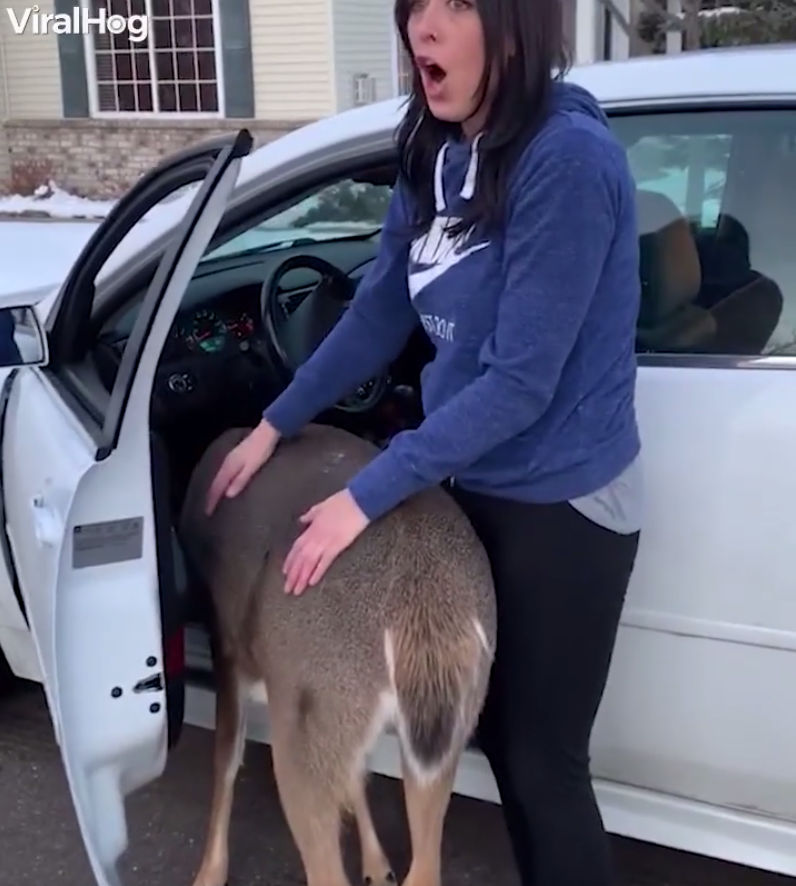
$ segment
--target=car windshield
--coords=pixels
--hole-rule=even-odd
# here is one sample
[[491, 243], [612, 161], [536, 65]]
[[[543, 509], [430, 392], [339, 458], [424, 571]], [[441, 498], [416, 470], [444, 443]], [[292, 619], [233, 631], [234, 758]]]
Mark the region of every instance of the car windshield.
[[378, 236], [382, 227], [393, 188], [386, 184], [343, 180], [323, 188], [261, 221], [205, 255], [202, 263], [222, 257], [320, 241], [359, 237], [364, 239]]

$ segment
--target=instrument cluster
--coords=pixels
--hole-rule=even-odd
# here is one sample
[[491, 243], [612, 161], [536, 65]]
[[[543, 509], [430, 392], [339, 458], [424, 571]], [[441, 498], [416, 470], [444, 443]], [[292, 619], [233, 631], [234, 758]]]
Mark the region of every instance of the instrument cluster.
[[195, 312], [184, 325], [177, 327], [176, 334], [188, 349], [194, 352], [202, 352], [211, 354], [223, 351], [227, 346], [248, 340], [254, 330], [254, 322], [250, 315], [244, 311], [227, 316], [220, 312], [210, 309], [200, 309]]
[[239, 350], [246, 350], [250, 339], [256, 331], [254, 315], [248, 307], [238, 304], [228, 305], [224, 308], [216, 307], [201, 307], [185, 315], [179, 317], [167, 343], [164, 355], [165, 359], [184, 357], [191, 354], [202, 356], [229, 353]]

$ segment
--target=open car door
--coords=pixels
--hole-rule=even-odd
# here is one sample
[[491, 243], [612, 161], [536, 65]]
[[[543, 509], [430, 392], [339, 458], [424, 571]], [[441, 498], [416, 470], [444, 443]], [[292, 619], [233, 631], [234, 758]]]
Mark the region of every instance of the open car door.
[[[165, 671], [164, 613], [160, 592], [158, 539], [155, 524], [149, 415], [154, 373], [165, 341], [186, 288], [223, 215], [243, 157], [251, 151], [252, 139], [246, 130], [199, 145], [166, 161], [141, 180], [114, 208], [80, 255], [54, 306], [49, 331], [50, 366], [33, 366], [43, 360], [20, 359], [6, 384], [2, 448], [4, 523], [11, 567], [37, 647], [49, 707], [85, 845], [98, 885], [120, 885], [116, 862], [127, 844], [125, 795], [162, 774], [169, 744]], [[87, 334], [96, 272], [130, 229], [152, 207], [193, 182], [199, 185], [152, 278], [120, 364], [110, 396], [99, 402], [88, 393], [89, 365], [80, 366], [80, 338], [87, 356]]]

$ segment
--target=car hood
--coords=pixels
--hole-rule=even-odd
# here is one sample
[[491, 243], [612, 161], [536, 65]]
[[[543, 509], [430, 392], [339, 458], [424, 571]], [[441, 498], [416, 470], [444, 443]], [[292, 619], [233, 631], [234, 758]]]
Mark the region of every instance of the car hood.
[[45, 323], [55, 303], [62, 285], [61, 281], [28, 288], [18, 289], [6, 292], [0, 292], [0, 309], [27, 306], [34, 306], [41, 323]]

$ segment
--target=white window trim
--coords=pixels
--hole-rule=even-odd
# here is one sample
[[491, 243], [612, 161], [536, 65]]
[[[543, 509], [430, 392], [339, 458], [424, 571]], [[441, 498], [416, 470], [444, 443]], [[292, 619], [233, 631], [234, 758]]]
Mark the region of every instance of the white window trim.
[[399, 45], [400, 39], [398, 34], [393, 26], [391, 29], [392, 36], [391, 45], [391, 61], [392, 81], [393, 97], [400, 97], [399, 86], [400, 82], [399, 59], [399, 54], [400, 50]]
[[[89, 105], [89, 114], [91, 118], [116, 120], [133, 119], [181, 120], [192, 121], [224, 119], [226, 114], [221, 31], [221, 24], [219, 10], [219, 0], [211, 0], [212, 17], [215, 40], [214, 50], [219, 111], [214, 112], [160, 111], [103, 111], [99, 109], [99, 99], [95, 49], [92, 34], [83, 35]], [[154, 47], [150, 41], [149, 52], [151, 73], [155, 73]], [[80, 5], [85, 8], [89, 7], [90, 0], [80, 0]], [[151, 8], [151, 0], [145, 0], [148, 13]], [[157, 103], [157, 88], [153, 92], [153, 101]], [[153, 79], [153, 85], [157, 86], [157, 79]]]
[[392, 84], [394, 97], [405, 97], [407, 93], [401, 91], [401, 69], [400, 60], [403, 49], [403, 45], [399, 34], [393, 25], [392, 30], [393, 37], [391, 43], [391, 52]]

